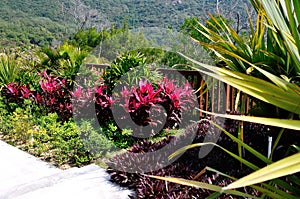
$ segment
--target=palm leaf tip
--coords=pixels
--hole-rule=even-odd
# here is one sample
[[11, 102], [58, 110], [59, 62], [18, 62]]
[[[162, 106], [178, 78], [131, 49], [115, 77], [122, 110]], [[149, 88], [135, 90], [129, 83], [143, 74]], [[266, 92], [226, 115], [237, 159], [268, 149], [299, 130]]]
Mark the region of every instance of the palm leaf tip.
[[222, 188], [222, 191], [228, 190], [245, 187], [248, 186], [260, 183], [270, 180], [300, 172], [300, 152], [298, 152], [298, 153], [278, 161], [265, 167], [250, 174], [234, 182], [227, 186]]

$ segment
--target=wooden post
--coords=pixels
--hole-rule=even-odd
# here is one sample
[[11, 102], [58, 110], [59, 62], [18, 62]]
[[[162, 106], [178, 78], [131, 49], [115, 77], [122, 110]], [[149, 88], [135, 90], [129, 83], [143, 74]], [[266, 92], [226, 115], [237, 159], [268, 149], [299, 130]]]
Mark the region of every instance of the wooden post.
[[230, 97], [230, 92], [231, 88], [230, 85], [227, 84], [226, 87], [226, 111], [229, 111], [231, 109], [230, 102], [231, 102]]
[[218, 81], [218, 101], [217, 99], [218, 106], [218, 110], [217, 108], [218, 112], [219, 113], [220, 113], [221, 105], [221, 81]]

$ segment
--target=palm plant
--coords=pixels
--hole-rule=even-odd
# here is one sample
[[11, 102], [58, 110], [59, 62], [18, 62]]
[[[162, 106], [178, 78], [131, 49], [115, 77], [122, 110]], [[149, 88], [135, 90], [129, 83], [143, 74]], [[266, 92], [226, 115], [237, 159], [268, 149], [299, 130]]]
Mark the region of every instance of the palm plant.
[[43, 47], [42, 52], [40, 56], [41, 58], [41, 63], [43, 67], [59, 76], [70, 79], [74, 78], [76, 74], [79, 70], [84, 60], [87, 56], [88, 55], [87, 51], [84, 51], [79, 48], [75, 47], [66, 43], [61, 46], [60, 46], [56, 49], [48, 48], [50, 47], [44, 48]]
[[[255, 28], [253, 22], [249, 20], [251, 30], [250, 33], [249, 41], [245, 41], [245, 38], [239, 35], [237, 31], [226, 23], [226, 21], [221, 18], [216, 18], [211, 15], [211, 20], [207, 21], [208, 25], [198, 24], [203, 28], [197, 30], [206, 37], [207, 41], [199, 40], [194, 39], [195, 41], [212, 50], [219, 59], [225, 62], [228, 69], [245, 73], [262, 78], [264, 77], [261, 74], [250, 67], [249, 62], [275, 75], [279, 76], [288, 77], [285, 79], [293, 80], [297, 79], [300, 71], [300, 66], [299, 53], [295, 44], [299, 43], [299, 32], [296, 26], [292, 27], [284, 26], [279, 24], [285, 24], [290, 26], [290, 24], [297, 24], [296, 22], [292, 23], [295, 19], [293, 18], [290, 19], [285, 16], [278, 15], [280, 22], [276, 19], [269, 14], [266, 11], [273, 13], [273, 10], [280, 10], [282, 6], [278, 5], [278, 8], [270, 2], [264, 3], [270, 10], [263, 9], [263, 1], [252, 0], [253, 4], [257, 11], [257, 18]], [[207, 28], [210, 26], [214, 28]]]
[[[300, 4], [299, 0], [250, 0], [257, 11], [257, 17], [256, 28], [251, 24], [251, 34], [250, 41], [247, 43], [230, 27], [225, 23], [216, 21], [216, 23], [223, 33], [222, 35], [200, 24], [204, 30], [198, 30], [211, 41], [208, 43], [197, 41], [202, 45], [212, 50], [216, 56], [226, 63], [226, 68], [220, 68], [203, 64], [191, 59], [198, 66], [198, 70], [205, 74], [222, 81], [264, 102], [281, 108], [289, 112], [289, 119], [263, 118], [251, 116], [234, 116], [215, 114], [213, 115], [225, 117], [242, 121], [247, 121], [275, 126], [285, 129], [300, 130], [300, 121], [298, 120], [300, 113], [300, 89], [299, 85], [300, 63], [300, 31], [299, 27], [300, 21]], [[263, 155], [246, 144], [240, 139], [232, 135], [216, 124], [211, 121], [211, 123], [220, 128], [224, 133], [241, 146], [261, 160], [266, 163], [267, 167], [261, 168], [239, 156], [221, 147], [214, 143], [199, 143], [182, 148], [170, 157], [171, 158], [190, 148], [208, 145], [214, 145], [221, 148], [227, 153], [238, 160], [245, 165], [253, 169], [254, 172], [240, 179], [236, 179], [233, 177], [217, 171], [211, 168], [206, 169], [210, 171], [216, 172], [235, 181], [231, 184], [225, 187], [216, 186], [199, 182], [175, 178], [153, 176], [154, 178], [196, 187], [208, 189], [217, 192], [209, 198], [215, 198], [224, 193], [247, 197], [246, 193], [242, 193], [234, 189], [249, 186], [262, 193], [262, 197], [277, 198], [295, 198], [299, 197], [300, 190], [286, 182], [280, 177], [287, 176], [290, 182], [299, 185], [300, 180], [294, 174], [300, 171], [300, 152], [275, 162]], [[277, 143], [283, 132], [282, 130], [275, 143]], [[294, 146], [298, 151], [300, 147]]]

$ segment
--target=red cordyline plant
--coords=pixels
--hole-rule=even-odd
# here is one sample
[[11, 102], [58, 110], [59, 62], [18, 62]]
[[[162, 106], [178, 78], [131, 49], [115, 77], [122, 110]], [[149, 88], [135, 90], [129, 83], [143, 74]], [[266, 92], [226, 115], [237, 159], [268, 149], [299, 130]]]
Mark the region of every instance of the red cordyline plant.
[[123, 121], [132, 120], [139, 126], [156, 125], [160, 122], [158, 116], [162, 114], [166, 115], [166, 122], [163, 128], [172, 128], [181, 123], [182, 112], [187, 110], [195, 105], [195, 101], [193, 97], [193, 90], [188, 83], [182, 87], [178, 87], [173, 81], [166, 78], [155, 86], [146, 80], [141, 80], [138, 86], [134, 86], [130, 88], [126, 87], [123, 88], [121, 97], [112, 98], [106, 91], [107, 87], [103, 85], [98, 86], [93, 89], [89, 88], [85, 89], [79, 86], [73, 91], [69, 91], [69, 86], [67, 80], [52, 76], [45, 71], [40, 74], [40, 79], [39, 83], [41, 88], [41, 92], [31, 91], [28, 85], [26, 86], [22, 85], [20, 86], [14, 83], [10, 83], [2, 90], [2, 94], [6, 97], [8, 102], [22, 103], [26, 99], [30, 98], [37, 104], [46, 107], [47, 112], [56, 113], [65, 121], [72, 117], [74, 114], [82, 118], [88, 118], [95, 114], [100, 124], [104, 124], [109, 121], [113, 120], [112, 107], [115, 102], [124, 108], [124, 112], [120, 112]]
[[101, 125], [111, 120], [113, 120], [112, 109], [111, 110], [112, 104], [116, 101], [114, 100], [113, 100], [112, 96], [106, 94], [106, 91], [107, 87], [102, 85], [97, 88], [96, 89], [95, 97], [94, 99], [95, 103], [95, 107], [97, 118], [100, 124]]
[[86, 114], [90, 114], [89, 111], [84, 111], [82, 110], [86, 110], [87, 107], [91, 107], [89, 105], [91, 101], [92, 99], [93, 101], [93, 95], [94, 93], [92, 89], [85, 89], [80, 86], [73, 90], [75, 91], [70, 91], [70, 94], [72, 99], [73, 111], [73, 115], [75, 115], [77, 117], [85, 118], [90, 117]]
[[5, 96], [8, 102], [21, 103], [23, 103], [24, 99], [28, 99], [31, 97], [33, 97], [33, 93], [30, 90], [29, 85], [17, 85], [16, 83], [12, 82], [7, 85], [7, 86], [2, 89], [2, 95]]
[[[160, 121], [151, 120], [150, 115], [150, 110], [151, 108], [151, 117], [155, 118], [155, 114], [166, 114], [166, 122], [164, 128], [172, 128], [181, 123], [181, 119], [182, 111], [194, 107], [196, 103], [194, 99], [193, 90], [187, 82], [183, 87], [179, 87], [171, 80], [169, 80], [165, 77], [162, 82], [158, 84], [156, 88], [151, 83], [146, 80], [140, 80], [139, 85], [130, 88], [124, 87], [122, 91], [122, 99], [120, 99], [120, 105], [124, 108], [126, 112], [130, 113], [131, 119], [137, 124], [141, 126], [154, 125]], [[129, 118], [124, 117], [125, 120]], [[164, 111], [163, 109], [159, 107], [163, 107]]]
[[74, 113], [76, 117], [83, 118], [89, 118], [94, 116], [91, 114], [96, 114], [96, 115], [100, 124], [106, 124], [104, 123], [112, 119], [112, 115], [111, 108], [114, 101], [113, 101], [112, 97], [106, 94], [105, 89], [106, 91], [106, 86], [102, 85], [98, 86], [97, 86], [93, 89], [89, 88], [85, 89], [80, 86], [77, 87], [74, 91], [70, 93], [72, 97], [72, 103], [74, 104], [73, 109], [73, 113]]
[[6, 99], [5, 104], [6, 102], [6, 107], [9, 112], [13, 112], [18, 107], [22, 107], [26, 106], [27, 103], [24, 103], [26, 99], [30, 99], [34, 101], [35, 97], [35, 93], [31, 91], [29, 85], [18, 85], [17, 83], [11, 82], [4, 87], [3, 87], [1, 91], [0, 90], [1, 96], [2, 96]]
[[46, 107], [48, 112], [52, 112], [51, 113], [55, 112], [59, 115], [62, 120], [68, 120], [71, 116], [72, 118], [72, 107], [70, 91], [68, 89], [68, 84], [66, 80], [55, 77], [48, 75], [45, 70], [44, 72], [40, 73], [41, 78], [39, 82], [40, 86], [41, 86], [42, 92], [36, 94], [36, 99], [37, 103]]

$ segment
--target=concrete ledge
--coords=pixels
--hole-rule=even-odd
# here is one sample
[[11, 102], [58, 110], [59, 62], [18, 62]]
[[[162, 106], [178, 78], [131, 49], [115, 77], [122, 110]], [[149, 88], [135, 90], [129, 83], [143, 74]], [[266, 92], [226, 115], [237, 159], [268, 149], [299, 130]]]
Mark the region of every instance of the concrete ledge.
[[49, 164], [42, 161], [35, 157], [12, 146], [0, 141], [0, 199], [8, 199], [12, 198], [17, 199], [51, 199], [70, 198], [75, 199], [79, 198], [96, 199], [124, 199], [133, 194], [131, 190], [124, 189], [110, 182], [109, 177], [105, 170], [93, 164], [80, 168], [73, 168], [66, 170], [61, 170]]

